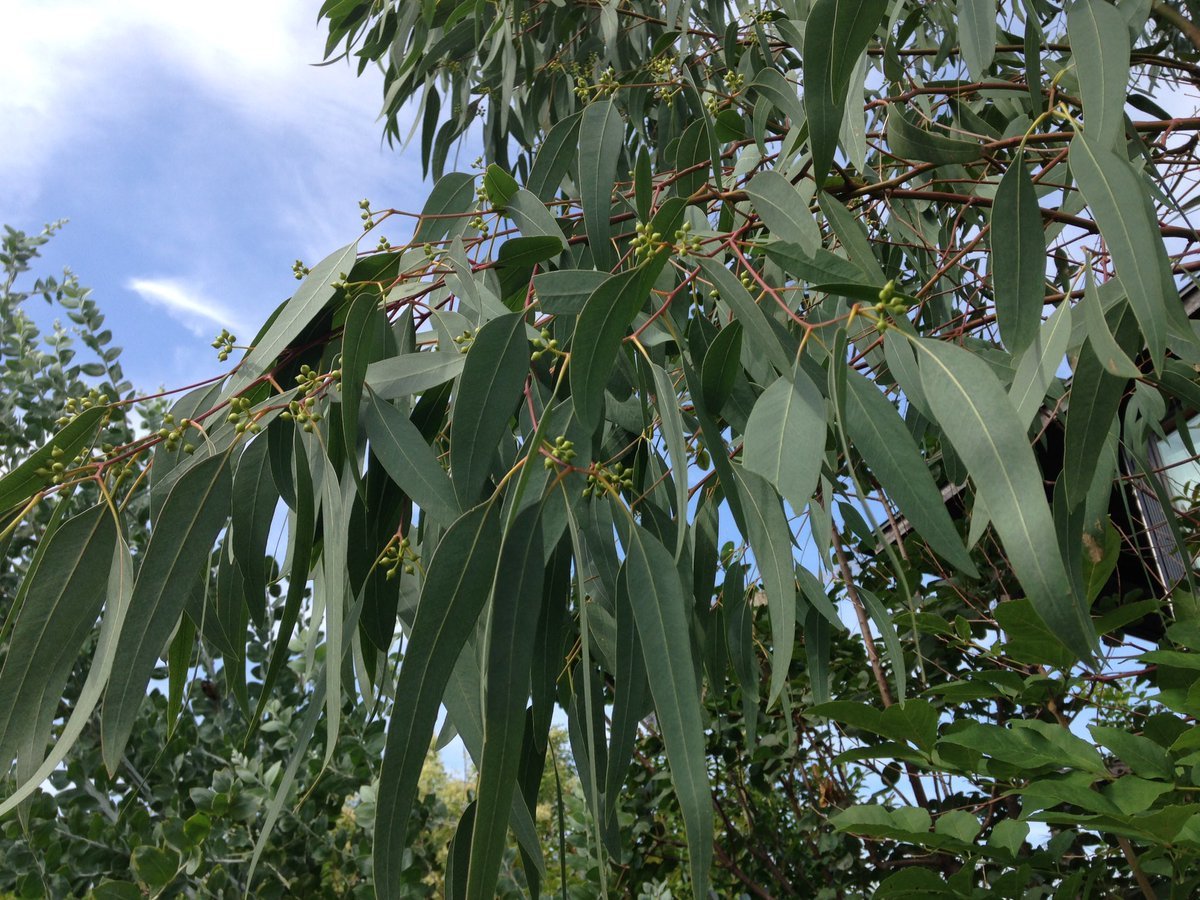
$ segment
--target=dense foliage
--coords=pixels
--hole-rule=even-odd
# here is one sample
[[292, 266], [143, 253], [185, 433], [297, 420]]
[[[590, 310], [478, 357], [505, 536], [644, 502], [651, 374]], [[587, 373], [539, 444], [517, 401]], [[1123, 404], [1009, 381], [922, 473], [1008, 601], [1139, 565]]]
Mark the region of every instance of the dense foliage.
[[[303, 648], [288, 734], [296, 746], [257, 816], [254, 858], [273, 841], [303, 777], [334, 766], [341, 741], [364, 721], [387, 722], [365, 875], [381, 898], [411, 894], [420, 774], [442, 709], [480, 771], [444, 858], [447, 896], [490, 897], [512, 856], [530, 892], [565, 885], [568, 858], [603, 892], [1025, 896], [1191, 895], [1200, 879], [1199, 609], [1194, 599], [1192, 487], [1164, 479], [1159, 444], [1182, 441], [1181, 470], [1197, 457], [1186, 421], [1200, 406], [1200, 339], [1187, 311], [1196, 234], [1190, 222], [1199, 118], [1175, 118], [1155, 100], [1200, 76], [1200, 39], [1181, 7], [1147, 2], [861, 2], [363, 2], [329, 0], [329, 51], [384, 68], [387, 132], [402, 139], [405, 110], [436, 186], [403, 244], [379, 234], [413, 224], [402, 212], [362, 201], [365, 237], [296, 272], [304, 283], [245, 347], [223, 334], [220, 354], [243, 353], [234, 371], [178, 398], [157, 432], [106, 451], [95, 435], [113, 407], [68, 410], [66, 427], [0, 482], [6, 530], [84, 485], [102, 502], [51, 523], [25, 578], [0, 680], [0, 765], [19, 764], [5, 813], [36, 789], [70, 744], [94, 728], [115, 795], [149, 682], [169, 641], [184, 662], [166, 672], [177, 691], [196, 651], [213, 655], [253, 734], [277, 723], [291, 646]], [[583, 838], [567, 853], [567, 800], [546, 766], [555, 709], [564, 710], [584, 809]], [[149, 468], [150, 541], [132, 557], [120, 478]], [[69, 719], [53, 725], [59, 694], [99, 616], [100, 640]], [[456, 140], [481, 137], [480, 173], [444, 172]], [[542, 805], [556, 810], [562, 844], [545, 847]], [[267, 553], [278, 511], [287, 514], [285, 552]]]

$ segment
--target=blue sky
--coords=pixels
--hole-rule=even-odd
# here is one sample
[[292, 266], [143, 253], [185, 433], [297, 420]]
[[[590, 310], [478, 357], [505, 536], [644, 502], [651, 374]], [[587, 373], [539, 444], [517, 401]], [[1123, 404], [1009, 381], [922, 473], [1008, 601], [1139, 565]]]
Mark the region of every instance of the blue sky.
[[[310, 264], [362, 232], [358, 199], [419, 211], [429, 185], [421, 179], [419, 156], [383, 144], [378, 116], [382, 76], [370, 69], [360, 80], [345, 62], [317, 68], [324, 47], [313, 0], [265, 0], [172, 4], [142, 0], [7, 0], [0, 38], [0, 222], [31, 232], [60, 217], [71, 221], [46, 250], [42, 274], [68, 265], [95, 294], [120, 345], [127, 374], [139, 389], [179, 386], [220, 370], [210, 340], [225, 326], [247, 341], [270, 310], [295, 290], [292, 262], [299, 257]], [[394, 243], [406, 236], [383, 230]]]

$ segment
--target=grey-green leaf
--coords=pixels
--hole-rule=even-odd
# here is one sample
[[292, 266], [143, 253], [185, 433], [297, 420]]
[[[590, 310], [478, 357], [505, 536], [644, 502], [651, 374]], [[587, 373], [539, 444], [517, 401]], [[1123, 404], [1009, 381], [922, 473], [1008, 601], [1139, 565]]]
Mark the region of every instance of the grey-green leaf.
[[416, 794], [418, 781], [444, 691], [463, 646], [474, 631], [478, 617], [493, 584], [500, 547], [498, 504], [485, 504], [466, 513], [448, 529], [433, 553], [395, 689], [395, 702], [388, 730], [378, 791], [373, 854], [376, 896], [383, 900], [396, 900], [407, 895], [401, 877], [408, 820]]
[[916, 346], [919, 352], [922, 386], [939, 425], [967, 467], [1011, 561], [1014, 572], [1040, 616], [1082, 660], [1091, 661], [1098, 641], [1082, 598], [1076, 597], [1061, 554], [1040, 473], [1023, 425], [1004, 390], [987, 363], [962, 348], [938, 341], [919, 341]]
[[630, 529], [630, 544], [623, 571], [628, 587], [657, 718], [663, 737], [672, 779], [684, 821], [689, 854], [692, 893], [697, 900], [707, 897], [708, 872], [713, 852], [713, 811], [707, 775], [703, 718], [693, 662], [683, 589], [671, 555], [653, 535], [636, 525]]
[[641, 270], [635, 269], [612, 276], [595, 289], [581, 311], [572, 344], [569, 377], [577, 418], [588, 429], [596, 427], [604, 408], [604, 391], [626, 330], [647, 299], [648, 291]]
[[804, 33], [803, 68], [805, 84], [805, 102], [813, 161], [812, 174], [819, 185], [831, 167], [844, 114], [847, 91], [856, 63], [887, 11], [887, 0], [817, 0], [809, 14]]
[[530, 349], [523, 313], [513, 313], [491, 320], [479, 330], [467, 354], [467, 359], [455, 396], [450, 438], [450, 460], [452, 481], [461, 505], [465, 508], [477, 503], [489, 477], [499, 441], [505, 435], [528, 372]]
[[973, 81], [983, 81], [991, 64], [996, 48], [996, 25], [997, 5], [996, 0], [957, 0], [957, 18], [961, 51]]
[[458, 501], [448, 476], [437, 460], [433, 451], [407, 416], [391, 404], [372, 396], [366, 403], [367, 431], [372, 451], [392, 478], [421, 509], [431, 514], [441, 522], [452, 522], [461, 514]]
[[847, 433], [880, 483], [921, 537], [942, 557], [968, 575], [976, 578], [978, 573], [947, 511], [941, 494], [910, 433], [896, 409], [868, 379], [848, 368], [845, 412]]
[[1077, 73], [1084, 113], [1084, 131], [1099, 147], [1113, 149], [1124, 132], [1124, 111], [1130, 68], [1130, 40], [1124, 17], [1117, 7], [1108, 3], [1074, 2], [1067, 8], [1067, 27], [1071, 50], [1071, 58]]
[[402, 354], [377, 361], [367, 367], [364, 383], [381, 399], [388, 400], [410, 396], [444, 383], [458, 376], [467, 361], [465, 355], [441, 351], [423, 352]]
[[129, 618], [117, 646], [121, 664], [113, 673], [105, 693], [101, 730], [104, 763], [109, 772], [116, 772], [156, 662], [178, 620], [193, 585], [203, 576], [217, 535], [229, 517], [231, 509], [232, 481], [226, 454], [206, 458], [187, 471], [174, 485], [156, 522], [137, 577], [129, 607]]
[[1144, 198], [1145, 186], [1130, 163], [1084, 133], [1079, 133], [1071, 140], [1070, 151], [1071, 170], [1086, 201], [1091, 209], [1116, 266], [1117, 272], [1142, 331], [1152, 363], [1157, 371], [1162, 367], [1168, 328], [1168, 303], [1178, 303], [1178, 296], [1167, 296], [1163, 288], [1171, 281], [1163, 278], [1166, 259], [1157, 221], [1154, 221]]
[[766, 389], [756, 402], [747, 422], [744, 441], [743, 462], [746, 469], [767, 479], [796, 511], [804, 509], [815, 488], [822, 464], [826, 439], [826, 412], [824, 399], [816, 386], [799, 366], [788, 375], [782, 376]]
[[1005, 344], [1015, 358], [1023, 353], [1035, 339], [1041, 320], [1045, 297], [1046, 244], [1040, 207], [1033, 185], [1026, 171], [1022, 154], [1018, 153], [1007, 169], [998, 186], [992, 212], [990, 236], [992, 256], [989, 266], [995, 298], [997, 324]]
[[737, 493], [744, 513], [748, 540], [764, 584], [772, 634], [771, 672], [768, 705], [773, 705], [785, 687], [793, 652], [797, 608], [791, 532], [778, 495], [764, 478], [741, 467], [734, 466]]
[[616, 265], [616, 254], [611, 241], [611, 226], [610, 221], [611, 197], [623, 144], [624, 124], [616, 104], [609, 100], [592, 102], [585, 108], [580, 125], [578, 165], [581, 201], [583, 206], [585, 227], [596, 268], [600, 270], [610, 270]]
[[901, 159], [939, 164], [968, 163], [979, 159], [983, 153], [980, 143], [948, 137], [933, 131], [922, 129], [902, 108], [891, 106], [887, 118], [887, 138], [891, 152]]
[[85, 639], [90, 634], [104, 600], [117, 537], [114, 515], [106, 504], [100, 504], [65, 521], [49, 539], [42, 560], [33, 573], [12, 632], [0, 677], [0, 770], [7, 773], [13, 759], [28, 747], [44, 745], [70, 672]]
[[357, 255], [357, 241], [332, 253], [313, 267], [299, 289], [287, 302], [241, 363], [222, 394], [229, 396], [238, 393], [266, 371], [272, 361], [308, 326], [333, 298], [336, 292], [335, 284], [341, 281], [353, 268]]
[[545, 565], [540, 504], [523, 508], [505, 535], [493, 591], [487, 645], [487, 664], [484, 694], [484, 734], [476, 812], [471, 839], [467, 898], [494, 898], [519, 770], [528, 696], [529, 668], [541, 605]]

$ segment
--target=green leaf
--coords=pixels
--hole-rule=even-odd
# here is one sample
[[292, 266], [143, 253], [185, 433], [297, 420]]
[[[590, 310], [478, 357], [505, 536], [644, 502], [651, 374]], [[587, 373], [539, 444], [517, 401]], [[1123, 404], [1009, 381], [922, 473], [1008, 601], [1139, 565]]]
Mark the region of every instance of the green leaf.
[[902, 160], [928, 162], [940, 165], [969, 163], [978, 160], [982, 154], [982, 146], [976, 142], [951, 138], [939, 133], [922, 129], [903, 109], [893, 105], [889, 107], [886, 127], [888, 144], [891, 152]]
[[972, 80], [977, 82], [985, 80], [996, 49], [997, 0], [957, 0], [957, 19], [961, 51]]
[[267, 578], [267, 545], [272, 523], [279, 498], [271, 473], [266, 434], [255, 439], [246, 447], [238, 461], [233, 483], [233, 492], [239, 502], [233, 505], [230, 544], [250, 613], [261, 628], [265, 625]]
[[388, 400], [411, 396], [456, 378], [464, 367], [467, 358], [464, 354], [440, 351], [428, 351], [397, 355], [371, 363], [366, 370], [364, 382], [378, 398]]
[[487, 644], [487, 664], [484, 697], [484, 736], [475, 816], [471, 838], [467, 897], [494, 898], [517, 781], [524, 735], [529, 667], [541, 605], [545, 564], [540, 504], [522, 509], [505, 535], [493, 590]]
[[857, 62], [887, 12], [888, 0], [863, 0], [859, 2], [844, 0], [817, 0], [810, 11], [805, 28], [802, 57], [805, 86], [805, 101], [813, 161], [812, 174], [818, 184], [822, 183], [832, 164], [843, 117], [848, 88]]
[[858, 592], [869, 616], [879, 632], [884, 644], [885, 651], [892, 666], [897, 692], [897, 698], [901, 705], [905, 703], [908, 667], [905, 661], [899, 637], [892, 619], [883, 603], [871, 592], [858, 585]]
[[421, 592], [416, 615], [394, 691], [395, 701], [389, 724], [378, 791], [373, 854], [376, 895], [383, 900], [408, 896], [401, 879], [408, 820], [417, 791], [417, 783], [445, 689], [459, 654], [475, 628], [477, 619], [492, 589], [500, 548], [498, 504], [485, 504], [468, 511], [448, 528], [433, 554]]
[[605, 273], [589, 270], [566, 269], [552, 272], [540, 273], [533, 277], [534, 289], [541, 308], [544, 312], [556, 315], [576, 315], [580, 313], [588, 297], [610, 276]]
[[821, 234], [815, 218], [807, 208], [812, 196], [804, 197], [789, 180], [775, 170], [757, 174], [747, 185], [746, 190], [756, 210], [773, 236], [787, 242], [793, 242], [808, 253], [816, 252], [821, 246]]
[[778, 336], [771, 326], [766, 315], [736, 276], [718, 259], [702, 257], [698, 260], [701, 268], [711, 281], [723, 301], [727, 303], [744, 329], [752, 346], [781, 374], [792, 371], [791, 361]]
[[585, 429], [593, 429], [600, 420], [604, 407], [604, 391], [628, 326], [647, 300], [649, 290], [641, 269], [633, 269], [608, 278], [593, 291], [580, 314], [572, 343], [569, 379], [577, 417]]
[[343, 446], [355, 479], [359, 480], [359, 415], [364, 382], [369, 366], [383, 355], [388, 324], [386, 315], [379, 305], [379, 297], [369, 289], [358, 294], [352, 301], [347, 312], [342, 336], [341, 379], [340, 391]]
[[491, 473], [493, 459], [502, 436], [509, 433], [509, 423], [525, 382], [528, 371], [530, 348], [523, 312], [494, 318], [479, 330], [467, 354], [467, 361], [457, 387], [450, 433], [450, 462], [452, 483], [461, 504], [465, 509], [479, 500]]
[[567, 250], [568, 243], [560, 227], [554, 217], [541, 200], [528, 190], [520, 189], [512, 196], [507, 205], [507, 214], [526, 237], [554, 238], [558, 243], [558, 250]]
[[636, 524], [630, 531], [630, 543], [623, 573], [628, 585], [658, 724], [663, 736], [671, 776], [684, 821], [689, 854], [692, 894], [698, 900], [707, 896], [708, 874], [712, 856], [713, 832], [713, 813], [706, 766], [704, 729], [698, 686], [696, 681], [684, 595], [671, 555], [651, 534]]
[[720, 330], [705, 353], [701, 366], [701, 382], [705, 404], [712, 413], [718, 415], [732, 394], [741, 366], [743, 326], [735, 320]]
[[618, 260], [611, 239], [611, 199], [619, 159], [622, 151], [625, 127], [617, 106], [611, 99], [591, 103], [584, 110], [579, 129], [578, 172], [585, 227], [593, 259], [598, 270], [611, 270]]
[[768, 706], [773, 706], [788, 682], [788, 672], [793, 654], [797, 608], [796, 599], [796, 584], [793, 566], [791, 532], [778, 496], [766, 479], [741, 467], [733, 466], [737, 491], [746, 520], [746, 534], [764, 583], [772, 636], [770, 685], [768, 695]]
[[922, 386], [937, 422], [964, 463], [984, 501], [1016, 575], [1039, 615], [1081, 659], [1091, 661], [1098, 641], [1081, 597], [1076, 597], [1062, 557], [1038, 466], [1025, 435], [1025, 428], [995, 375], [984, 361], [959, 347], [939, 342], [922, 340], [915, 343], [919, 352]]
[[1006, 818], [995, 823], [987, 840], [987, 847], [1003, 850], [1012, 858], [1016, 857], [1029, 833], [1029, 823], [1014, 819]]
[[285, 304], [248, 353], [222, 392], [223, 396], [237, 395], [264, 373], [279, 355], [317, 316], [338, 293], [334, 285], [342, 281], [352, 270], [357, 257], [357, 241], [332, 253], [313, 267], [298, 290]]
[[1175, 768], [1171, 759], [1164, 749], [1153, 741], [1117, 728], [1099, 725], [1090, 725], [1089, 730], [1094, 740], [1111, 751], [1130, 767], [1134, 774], [1149, 779], [1157, 779], [1173, 782], [1175, 777]]
[[770, 242], [765, 248], [767, 256], [787, 272], [810, 284], [837, 282], [853, 282], [862, 278], [863, 273], [858, 266], [848, 260], [822, 248], [810, 251], [799, 244], [786, 242]]
[[1067, 669], [1075, 662], [1075, 656], [1035, 612], [1032, 603], [1026, 598], [999, 603], [994, 613], [998, 624], [1006, 634], [1005, 649], [1007, 654], [1021, 662]]
[[1080, 305], [1083, 309], [1086, 332], [1092, 351], [1108, 374], [1125, 380], [1142, 377], [1142, 373], [1124, 349], [1117, 342], [1107, 323], [1103, 302], [1092, 278], [1091, 268], [1085, 270], [1085, 297]]
[[[1097, 464], [1100, 458], [1129, 380], [1109, 374], [1101, 360], [1092, 349], [1090, 338], [1080, 350], [1072, 380], [1065, 425], [1063, 478], [1065, 482], [1065, 495], [1069, 508], [1073, 509], [1086, 499]], [[1115, 340], [1119, 346], [1132, 349], [1135, 344], [1134, 327], [1127, 313], [1117, 324]]]
[[173, 487], [158, 518], [140, 567], [129, 606], [128, 623], [122, 631], [117, 651], [123, 664], [112, 675], [105, 693], [101, 729], [104, 764], [111, 774], [118, 768], [157, 659], [175, 627], [192, 587], [204, 575], [216, 537], [231, 515], [232, 480], [226, 455], [206, 458], [184, 473]]
[[1062, 303], [1055, 312], [1038, 331], [1035, 339], [1021, 355], [1009, 396], [1019, 421], [1027, 426], [1032, 423], [1062, 363], [1070, 341], [1072, 322], [1072, 312], [1068, 303]]
[[55, 435], [53, 439], [0, 478], [0, 514], [28, 501], [42, 488], [49, 486], [49, 479], [36, 473], [38, 469], [49, 467], [57, 459], [52, 455], [55, 448], [62, 450], [62, 459], [70, 460], [91, 444], [107, 409], [103, 407], [93, 407], [84, 411]]
[[788, 81], [777, 69], [765, 67], [757, 73], [751, 86], [772, 104], [776, 109], [790, 120], [793, 128], [798, 127], [805, 121], [804, 108], [799, 99], [796, 86]]
[[1162, 368], [1168, 328], [1168, 303], [1179, 303], [1173, 291], [1169, 297], [1163, 288], [1172, 281], [1164, 277], [1165, 255], [1158, 224], [1153, 218], [1144, 197], [1145, 186], [1130, 163], [1083, 132], [1071, 140], [1070, 151], [1071, 170], [1100, 230], [1115, 263], [1117, 272], [1143, 334], [1151, 361], [1156, 371]]
[[917, 699], [910, 699], [901, 704], [894, 704], [881, 712], [879, 717], [878, 730], [880, 734], [898, 741], [906, 741], [927, 752], [931, 752], [937, 739], [938, 723], [938, 712], [928, 701]]
[[533, 163], [525, 187], [543, 202], [554, 199], [576, 155], [577, 138], [582, 114], [574, 114], [556, 122], [543, 139]]
[[1018, 152], [999, 182], [992, 210], [990, 237], [992, 256], [989, 266], [995, 297], [997, 323], [1004, 343], [1014, 357], [1020, 356], [1033, 342], [1040, 326], [1045, 298], [1046, 243], [1040, 206], [1031, 180], [1026, 172], [1023, 155]]
[[782, 376], [766, 389], [755, 403], [747, 422], [744, 439], [743, 460], [744, 467], [769, 481], [796, 511], [804, 509], [814, 491], [823, 461], [827, 430], [825, 401], [817, 387], [798, 365], [790, 374]]
[[134, 850], [131, 857], [131, 866], [138, 880], [156, 893], [168, 885], [177, 875], [180, 865], [178, 854], [172, 849], [159, 847], [152, 845], [143, 845]]
[[1076, 2], [1067, 7], [1067, 28], [1071, 49], [1071, 60], [1075, 67], [1084, 109], [1084, 133], [1099, 147], [1112, 150], [1124, 133], [1124, 109], [1130, 72], [1130, 39], [1123, 15], [1116, 7], [1107, 3]]
[[947, 511], [941, 494], [910, 433], [895, 408], [875, 385], [855, 371], [848, 369], [845, 411], [847, 433], [877, 479], [921, 537], [941, 556], [971, 577], [978, 577], [978, 573]]
[[11, 634], [0, 676], [0, 771], [7, 772], [13, 759], [30, 751], [40, 755], [44, 750], [60, 699], [81, 648], [93, 628], [104, 599], [118, 534], [109, 506], [102, 503], [65, 521], [49, 539], [41, 561], [34, 572]]
[[475, 178], [467, 173], [451, 172], [439, 178], [430, 192], [417, 225], [412, 241], [414, 245], [433, 243], [452, 238], [462, 233], [466, 228], [469, 214], [476, 204]]
[[506, 171], [492, 162], [485, 171], [483, 181], [488, 199], [494, 209], [503, 212], [512, 198], [519, 191], [519, 186], [516, 180]]
[[687, 535], [687, 517], [689, 478], [684, 425], [675, 388], [669, 376], [659, 366], [651, 364], [655, 388], [654, 405], [658, 412], [661, 423], [660, 433], [664, 436], [672, 467], [671, 478], [675, 488], [676, 516], [676, 534], [677, 538], [674, 556], [677, 562], [682, 555]]
[[459, 504], [450, 480], [438, 461], [433, 451], [407, 416], [391, 404], [372, 396], [368, 398], [366, 409], [366, 426], [372, 452], [395, 482], [419, 507], [443, 523], [452, 522], [461, 514]]

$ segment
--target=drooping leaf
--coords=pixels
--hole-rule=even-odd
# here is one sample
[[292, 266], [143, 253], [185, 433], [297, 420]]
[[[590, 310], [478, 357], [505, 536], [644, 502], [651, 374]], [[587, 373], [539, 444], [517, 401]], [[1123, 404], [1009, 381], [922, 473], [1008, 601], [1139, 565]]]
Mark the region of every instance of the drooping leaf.
[[50, 538], [41, 562], [33, 573], [9, 640], [0, 679], [0, 771], [7, 772], [13, 759], [28, 749], [41, 753], [44, 748], [59, 702], [78, 653], [94, 625], [104, 600], [118, 535], [111, 510], [103, 503], [65, 521]]
[[1077, 74], [1084, 110], [1084, 131], [1099, 148], [1113, 149], [1124, 132], [1124, 109], [1130, 72], [1130, 40], [1124, 17], [1116, 6], [1105, 3], [1076, 2], [1067, 6], [1067, 28], [1071, 49], [1071, 58]]
[[342, 337], [341, 376], [340, 390], [341, 400], [342, 435], [346, 458], [350, 461], [353, 477], [359, 478], [358, 440], [359, 432], [359, 414], [365, 377], [370, 365], [380, 358], [383, 352], [388, 325], [386, 316], [379, 306], [379, 297], [368, 290], [360, 293], [353, 299], [348, 309]]
[[672, 469], [671, 478], [675, 488], [676, 517], [677, 523], [674, 556], [677, 561], [681, 556], [687, 536], [688, 478], [688, 459], [686, 450], [684, 426], [674, 386], [669, 376], [659, 366], [651, 365], [655, 388], [655, 405], [661, 421], [661, 431], [666, 442]]
[[451, 239], [464, 231], [467, 225], [469, 213], [476, 201], [474, 177], [466, 173], [452, 172], [444, 175], [437, 180], [427, 199], [413, 237], [413, 244], [430, 243]]
[[1020, 357], [1012, 386], [1009, 393], [1019, 421], [1027, 425], [1033, 421], [1065, 356], [1071, 335], [1072, 313], [1069, 304], [1063, 303], [1039, 330], [1033, 343], [1029, 345]]
[[804, 32], [803, 69], [805, 85], [805, 104], [813, 160], [812, 173], [819, 185], [831, 167], [844, 114], [847, 91], [856, 63], [887, 11], [887, 0], [866, 0], [862, 3], [843, 0], [817, 0], [810, 11]]
[[603, 410], [605, 388], [626, 330], [637, 312], [647, 300], [649, 290], [641, 270], [633, 269], [611, 277], [598, 286], [589, 297], [580, 314], [573, 341], [569, 377], [577, 418], [587, 428], [595, 427]]
[[468, 511], [450, 526], [433, 553], [422, 589], [416, 615], [395, 689], [395, 702], [390, 720], [378, 792], [373, 853], [376, 894], [381, 900], [405, 896], [401, 875], [408, 819], [416, 794], [417, 784], [444, 691], [456, 661], [491, 591], [500, 547], [498, 504], [485, 504]]
[[1082, 598], [1075, 596], [1061, 553], [1037, 463], [1016, 412], [995, 375], [981, 359], [960, 348], [939, 342], [921, 341], [916, 344], [919, 352], [922, 386], [939, 425], [968, 470], [986, 506], [1017, 577], [1040, 616], [1082, 660], [1090, 661], [1096, 649], [1096, 636]]
[[524, 313], [514, 313], [493, 319], [479, 330], [467, 355], [467, 359], [455, 396], [450, 436], [450, 461], [452, 482], [461, 506], [466, 509], [479, 500], [491, 472], [494, 455], [502, 435], [506, 433], [528, 371], [530, 347], [525, 330]]
[[757, 400], [747, 422], [744, 441], [743, 462], [745, 468], [770, 482], [795, 510], [803, 509], [814, 491], [822, 464], [827, 433], [825, 402], [816, 386], [799, 366], [788, 375], [780, 376]]
[[807, 205], [812, 195], [806, 198], [782, 175], [775, 171], [768, 171], [756, 175], [747, 186], [746, 191], [760, 216], [775, 237], [787, 242], [793, 242], [809, 253], [815, 252], [821, 247], [821, 232], [816, 220], [809, 210]]
[[1025, 169], [1023, 155], [1018, 153], [1008, 167], [997, 188], [992, 213], [990, 234], [992, 257], [989, 266], [995, 295], [997, 323], [1006, 346], [1014, 357], [1020, 356], [1034, 340], [1041, 320], [1045, 297], [1046, 244], [1041, 212], [1033, 185]]
[[764, 583], [772, 636], [770, 685], [767, 704], [773, 705], [785, 688], [793, 650], [797, 609], [796, 588], [791, 545], [791, 533], [778, 496], [767, 480], [750, 471], [735, 467], [736, 487], [745, 518], [748, 539]]
[[426, 510], [443, 523], [454, 521], [460, 514], [460, 507], [450, 480], [431, 449], [409, 418], [393, 405], [371, 395], [366, 404], [367, 431], [372, 452], [392, 478], [421, 509]]
[[616, 104], [610, 100], [592, 102], [584, 110], [579, 128], [578, 170], [585, 225], [593, 260], [598, 270], [611, 270], [616, 262], [616, 255], [611, 243], [611, 230], [610, 219], [611, 197], [624, 136], [624, 123]]
[[845, 413], [847, 433], [873, 473], [907, 519], [926, 542], [942, 557], [970, 576], [976, 577], [978, 573], [946, 510], [942, 496], [904, 423], [895, 408], [868, 379], [852, 370], [848, 370]]
[[[112, 546], [112, 559], [108, 568], [105, 607], [96, 648], [88, 674], [65, 724], [57, 736], [51, 751], [31, 775], [0, 803], [0, 817], [4, 816], [37, 790], [62, 763], [85, 730], [100, 699], [117, 659], [117, 643], [123, 627], [134, 583], [133, 561], [127, 544], [114, 528], [110, 511], [104, 507], [96, 507], [109, 523], [109, 541]], [[39, 678], [33, 679], [41, 689], [51, 687], [44, 681], [45, 671], [39, 666]], [[57, 709], [59, 694], [46, 689], [46, 697]], [[89, 579], [98, 576], [102, 570], [91, 570], [85, 574]], [[12, 714], [21, 710], [5, 705], [4, 709]], [[106, 541], [101, 536], [94, 550]], [[86, 552], [90, 554], [93, 548], [90, 540]], [[0, 671], [0, 684], [5, 676]], [[14, 644], [10, 644], [10, 660]], [[39, 738], [35, 734], [33, 739], [36, 744]], [[84, 598], [76, 596], [76, 602]]]
[[101, 731], [104, 762], [110, 773], [117, 771], [155, 664], [176, 625], [191, 587], [203, 576], [214, 543], [231, 512], [232, 480], [226, 455], [216, 455], [197, 463], [176, 482], [158, 519], [140, 567], [129, 605], [128, 622], [122, 631], [117, 651], [122, 663], [112, 675], [105, 692]]
[[610, 276], [606, 273], [588, 270], [561, 269], [553, 272], [540, 273], [534, 276], [533, 280], [535, 292], [542, 310], [555, 315], [575, 315], [579, 314], [588, 298]]
[[996, 23], [997, 5], [996, 0], [957, 0], [957, 18], [961, 50], [972, 80], [983, 81], [991, 64], [996, 48]]
[[1117, 272], [1143, 334], [1151, 361], [1156, 371], [1162, 368], [1169, 321], [1168, 303], [1178, 304], [1178, 296], [1164, 292], [1171, 279], [1164, 279], [1165, 253], [1157, 222], [1153, 220], [1143, 196], [1144, 186], [1130, 163], [1084, 133], [1079, 133], [1071, 140], [1070, 151], [1071, 170], [1085, 199], [1092, 211], [1116, 266]]
[[697, 900], [706, 897], [713, 838], [713, 813], [705, 759], [704, 730], [698, 685], [695, 677], [683, 590], [670, 553], [648, 532], [635, 524], [630, 530], [630, 542], [622, 575], [627, 581], [659, 728], [662, 732], [673, 783], [683, 817], [688, 848], [692, 893]]
[[233, 481], [233, 491], [238, 501], [232, 508], [231, 548], [242, 583], [242, 587], [251, 615], [261, 628], [266, 622], [267, 544], [275, 511], [279, 498], [271, 473], [267, 438], [263, 435], [252, 441], [239, 458]]
[[487, 644], [483, 744], [475, 819], [470, 842], [470, 863], [466, 896], [487, 898], [494, 897], [520, 764], [528, 689], [528, 664], [533, 648], [541, 602], [545, 567], [540, 505], [531, 505], [520, 512], [504, 538], [493, 592]]
[[705, 405], [715, 414], [719, 415], [731, 395], [741, 368], [741, 358], [744, 330], [740, 322], [734, 321], [718, 332], [704, 355], [701, 365], [701, 379]]

